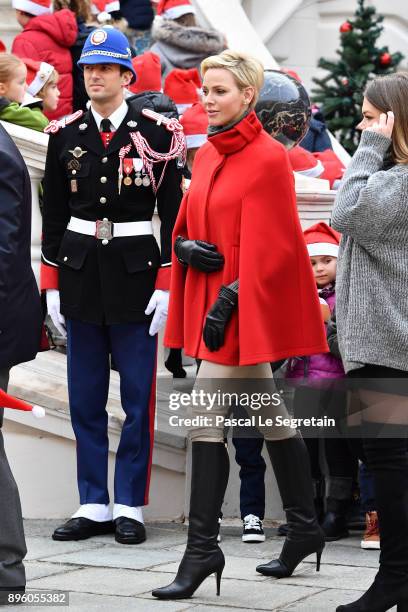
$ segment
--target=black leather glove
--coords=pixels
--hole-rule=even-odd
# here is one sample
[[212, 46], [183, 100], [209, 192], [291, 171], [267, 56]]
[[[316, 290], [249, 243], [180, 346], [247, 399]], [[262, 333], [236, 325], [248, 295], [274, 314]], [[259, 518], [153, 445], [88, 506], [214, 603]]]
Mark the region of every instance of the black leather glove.
[[238, 293], [226, 286], [222, 286], [217, 299], [209, 311], [207, 315], [203, 333], [204, 343], [210, 351], [217, 351], [224, 343], [225, 328], [238, 302]]
[[203, 272], [213, 272], [222, 269], [224, 265], [224, 256], [218, 252], [215, 245], [199, 240], [188, 240], [179, 235], [175, 240], [174, 249], [175, 253], [180, 263], [191, 266]]

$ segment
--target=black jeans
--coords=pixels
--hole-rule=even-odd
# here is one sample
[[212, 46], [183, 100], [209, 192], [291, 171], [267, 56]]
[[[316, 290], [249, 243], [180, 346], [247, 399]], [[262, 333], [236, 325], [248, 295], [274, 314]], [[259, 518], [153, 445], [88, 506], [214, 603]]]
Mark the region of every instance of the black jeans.
[[[363, 447], [367, 465], [374, 479], [374, 489], [379, 522], [381, 543], [380, 570], [379, 575], [391, 586], [396, 586], [408, 580], [408, 475], [407, 426], [402, 423], [392, 427], [396, 437], [385, 437], [381, 421], [363, 422]], [[406, 378], [408, 383], [408, 372], [393, 369], [380, 366], [367, 365], [349, 374], [350, 378], [360, 379], [358, 385], [365, 389], [374, 390], [373, 401], [376, 393], [381, 393], [386, 398], [388, 392], [390, 409], [393, 401], [398, 402], [398, 398], [406, 394], [401, 386], [396, 396], [395, 389], [399, 384], [393, 384], [393, 380], [400, 379], [400, 383]], [[372, 406], [368, 405], [366, 398], [365, 403], [369, 414]], [[371, 379], [366, 386], [364, 379]]]

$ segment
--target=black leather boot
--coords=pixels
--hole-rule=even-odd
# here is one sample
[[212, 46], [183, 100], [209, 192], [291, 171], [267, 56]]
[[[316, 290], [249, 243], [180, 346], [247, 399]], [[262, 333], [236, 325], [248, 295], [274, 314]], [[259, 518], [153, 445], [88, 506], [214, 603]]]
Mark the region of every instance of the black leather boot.
[[[319, 523], [323, 520], [325, 512], [324, 513], [325, 499], [325, 480], [323, 476], [321, 479], [313, 479], [313, 484], [314, 502], [316, 514], [317, 519]], [[288, 533], [288, 526], [286, 522], [278, 527], [277, 531], [277, 535], [286, 537]]]
[[324, 533], [326, 541], [335, 541], [349, 536], [347, 521], [347, 514], [351, 503], [352, 487], [353, 482], [351, 477], [330, 477], [327, 503], [327, 511], [320, 526]]
[[317, 520], [313, 496], [313, 487], [309, 459], [306, 447], [301, 436], [298, 434], [294, 437], [277, 442], [266, 441], [266, 444], [286, 514], [288, 529], [288, 533], [279, 558], [267, 564], [259, 565], [256, 569], [260, 574], [282, 578], [290, 576], [301, 561], [311, 554], [316, 553], [316, 571], [320, 570], [320, 560], [324, 545], [324, 537]]
[[[347, 605], [342, 605], [337, 608], [337, 612], [385, 612], [397, 605], [397, 612], [408, 612], [408, 464], [407, 443], [403, 435], [407, 435], [405, 429], [401, 427], [402, 434], [400, 439], [378, 437], [364, 440], [364, 448], [367, 459], [368, 466], [374, 478], [375, 494], [381, 537], [380, 569], [373, 583], [368, 590], [360, 599]], [[373, 434], [377, 433], [373, 426]]]
[[213, 442], [198, 442], [192, 442], [192, 466], [189, 522], [187, 546], [175, 579], [169, 586], [153, 590], [152, 595], [161, 599], [182, 599], [191, 597], [200, 584], [211, 574], [215, 573], [217, 581], [217, 596], [220, 592], [220, 582], [225, 563], [224, 556], [217, 543], [218, 527], [218, 521], [229, 476], [229, 464], [228, 451], [223, 443]]

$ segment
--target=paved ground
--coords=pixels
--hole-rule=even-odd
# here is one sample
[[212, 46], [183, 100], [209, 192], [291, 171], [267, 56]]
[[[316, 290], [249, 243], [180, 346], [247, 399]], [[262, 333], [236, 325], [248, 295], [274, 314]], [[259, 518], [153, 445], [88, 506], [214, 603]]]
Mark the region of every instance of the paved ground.
[[[321, 572], [316, 573], [312, 556], [299, 567], [291, 578], [278, 580], [263, 577], [255, 572], [255, 566], [263, 559], [268, 560], [277, 554], [282, 544], [282, 539], [276, 536], [276, 529], [267, 529], [267, 541], [261, 544], [242, 544], [240, 537], [240, 528], [236, 522], [224, 527], [222, 548], [227, 559], [221, 586], [221, 597], [216, 596], [214, 576], [210, 576], [197, 591], [194, 598], [177, 602], [160, 602], [150, 597], [151, 588], [166, 585], [171, 581], [184, 549], [186, 527], [178, 524], [148, 524], [148, 539], [143, 545], [127, 546], [116, 544], [111, 536], [103, 536], [82, 542], [53, 542], [49, 535], [59, 522], [31, 520], [25, 522], [28, 551], [26, 565], [29, 590], [66, 590], [70, 592], [69, 612], [85, 612], [96, 610], [100, 612], [161, 611], [228, 612], [243, 610], [256, 610], [330, 612], [335, 610], [336, 605], [354, 600], [368, 587], [375, 574], [378, 561], [378, 552], [360, 550], [360, 534], [356, 531], [350, 538], [334, 543], [328, 544], [323, 554]], [[19, 612], [34, 610], [63, 610], [67, 608], [53, 606], [43, 607], [22, 605], [18, 607]]]

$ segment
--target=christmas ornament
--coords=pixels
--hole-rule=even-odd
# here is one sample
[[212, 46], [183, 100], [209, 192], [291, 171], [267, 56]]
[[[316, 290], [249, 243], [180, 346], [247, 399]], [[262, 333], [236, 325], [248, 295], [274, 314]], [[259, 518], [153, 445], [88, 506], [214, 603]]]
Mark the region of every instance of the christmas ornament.
[[349, 85], [349, 81], [348, 78], [345, 77], [341, 79], [341, 83], [345, 86]]
[[353, 30], [353, 27], [351, 23], [347, 21], [340, 26], [340, 32], [343, 33], [349, 32]]
[[387, 66], [391, 65], [392, 61], [392, 57], [389, 53], [385, 52], [380, 57], [380, 64], [383, 66]]

